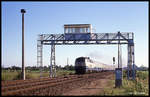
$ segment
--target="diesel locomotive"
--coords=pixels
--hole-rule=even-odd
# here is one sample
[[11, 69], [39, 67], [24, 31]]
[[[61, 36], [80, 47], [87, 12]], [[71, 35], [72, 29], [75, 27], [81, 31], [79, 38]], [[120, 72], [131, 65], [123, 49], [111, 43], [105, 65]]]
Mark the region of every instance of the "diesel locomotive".
[[101, 63], [96, 62], [92, 60], [88, 57], [78, 57], [80, 58], [76, 58], [75, 63], [75, 73], [78, 74], [82, 74], [94, 72], [106, 71], [111, 70], [111, 71], [114, 70], [114, 66], [109, 65]]

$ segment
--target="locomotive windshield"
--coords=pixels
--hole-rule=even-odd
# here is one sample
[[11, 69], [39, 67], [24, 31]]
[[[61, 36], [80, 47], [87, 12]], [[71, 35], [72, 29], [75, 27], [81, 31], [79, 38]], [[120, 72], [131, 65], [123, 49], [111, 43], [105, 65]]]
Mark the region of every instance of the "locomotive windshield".
[[75, 60], [78, 62], [85, 62], [85, 58], [79, 58]]

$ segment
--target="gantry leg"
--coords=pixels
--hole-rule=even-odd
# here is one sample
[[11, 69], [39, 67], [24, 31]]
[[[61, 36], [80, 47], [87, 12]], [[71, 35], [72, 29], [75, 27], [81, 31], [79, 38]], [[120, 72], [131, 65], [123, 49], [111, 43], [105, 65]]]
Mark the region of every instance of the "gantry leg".
[[132, 53], [132, 59], [133, 71], [132, 69], [133, 73], [132, 78], [135, 79], [136, 72], [135, 67], [135, 61], [134, 48], [134, 43], [131, 47]]
[[115, 87], [119, 87], [122, 86], [122, 57], [121, 50], [121, 46], [122, 45], [118, 44], [118, 68], [115, 69]]
[[55, 45], [51, 45], [51, 53], [50, 66], [50, 77], [56, 77], [56, 70], [55, 57]]
[[121, 44], [118, 44], [118, 68], [122, 68], [122, 53], [121, 48]]
[[128, 66], [127, 78], [129, 79], [133, 78], [131, 79], [135, 79], [135, 69], [134, 56], [134, 44], [128, 44], [128, 64], [127, 68]]
[[42, 77], [42, 70], [43, 72], [42, 68], [43, 69], [42, 56], [43, 50], [42, 52], [43, 48], [42, 42], [43, 41], [39, 40], [37, 42], [37, 66], [40, 67], [40, 77]]
[[127, 67], [127, 79], [131, 78], [130, 77], [131, 65], [131, 56], [130, 52], [131, 54], [131, 49], [129, 43], [127, 49], [128, 47], [128, 52], [127, 56], [128, 54], [128, 59], [127, 64], [128, 62]]

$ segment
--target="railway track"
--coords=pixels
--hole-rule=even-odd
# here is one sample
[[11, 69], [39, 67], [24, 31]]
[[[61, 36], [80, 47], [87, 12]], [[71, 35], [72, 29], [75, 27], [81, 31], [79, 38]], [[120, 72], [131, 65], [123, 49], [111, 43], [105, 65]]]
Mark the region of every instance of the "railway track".
[[2, 91], [2, 96], [13, 95], [26, 95], [24, 96], [33, 95], [60, 95], [64, 92], [74, 88], [77, 87], [79, 87], [88, 83], [95, 79], [102, 78], [111, 73], [109, 72], [100, 72], [102, 73], [97, 73], [81, 75], [70, 75], [62, 77], [50, 78], [45, 78], [29, 80], [24, 80], [12, 81], [2, 82], [1, 93]]
[[[37, 80], [32, 80], [21, 82], [23, 81], [19, 82], [15, 83], [17, 82], [9, 84], [6, 86], [4, 85], [2, 89], [2, 92], [5, 92], [9, 90], [10, 91], [18, 89], [26, 88], [38, 85], [46, 84], [58, 82], [65, 80], [67, 79], [63, 78], [65, 79], [61, 78], [47, 78], [43, 79]], [[68, 78], [73, 78], [76, 76], [71, 76]]]
[[[57, 77], [53, 78], [45, 77], [43, 78], [37, 79], [33, 79], [21, 80], [7, 81], [2, 81], [1, 83], [2, 87], [8, 87], [16, 85], [26, 84], [31, 83], [44, 81], [48, 80], [52, 80], [62, 78], [64, 77]], [[71, 77], [75, 75], [70, 75]]]

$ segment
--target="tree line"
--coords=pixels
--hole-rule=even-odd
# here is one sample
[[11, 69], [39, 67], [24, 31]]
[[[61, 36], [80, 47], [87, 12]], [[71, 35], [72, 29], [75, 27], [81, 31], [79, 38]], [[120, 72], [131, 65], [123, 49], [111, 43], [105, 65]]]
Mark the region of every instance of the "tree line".
[[[74, 66], [72, 65], [66, 65], [62, 67], [61, 65], [57, 66], [59, 65], [56, 65], [56, 69], [59, 70], [74, 70]], [[4, 67], [6, 68], [2, 67], [2, 70], [21, 70], [21, 67], [16, 66], [12, 66], [10, 67]], [[28, 66], [24, 68], [27, 70], [34, 70], [32, 71], [36, 70], [34, 71], [39, 70], [40, 70], [41, 67], [32, 66]], [[42, 69], [48, 71], [49, 71], [50, 67], [51, 66], [43, 66]]]

